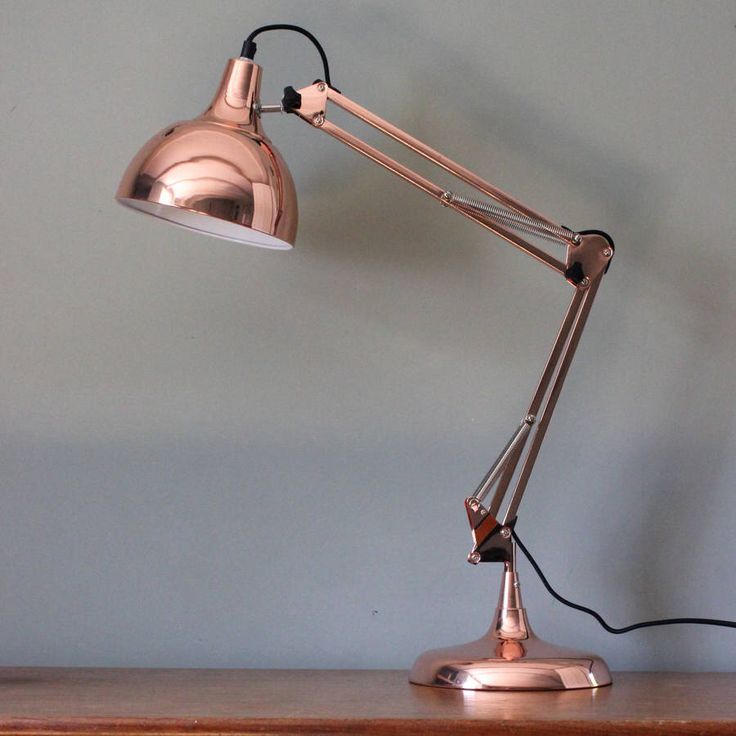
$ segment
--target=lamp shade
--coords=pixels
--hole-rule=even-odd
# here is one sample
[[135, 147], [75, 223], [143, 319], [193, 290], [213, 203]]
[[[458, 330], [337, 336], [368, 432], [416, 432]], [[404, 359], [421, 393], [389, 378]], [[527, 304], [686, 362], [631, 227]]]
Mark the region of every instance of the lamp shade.
[[198, 118], [168, 126], [147, 142], [130, 163], [117, 190], [116, 198], [121, 204], [166, 220], [186, 228], [224, 239], [274, 249], [290, 249], [294, 243], [298, 219], [296, 193], [290, 172], [275, 147], [262, 132], [260, 119], [254, 107], [259, 98], [261, 67], [244, 57], [229, 60], [217, 93], [208, 109]]

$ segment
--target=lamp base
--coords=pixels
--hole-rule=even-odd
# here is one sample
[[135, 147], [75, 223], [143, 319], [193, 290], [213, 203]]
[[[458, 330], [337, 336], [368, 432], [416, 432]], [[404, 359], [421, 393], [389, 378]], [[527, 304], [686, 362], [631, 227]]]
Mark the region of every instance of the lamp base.
[[559, 690], [594, 688], [611, 684], [611, 677], [604, 660], [597, 656], [555, 646], [532, 635], [523, 642], [502, 642], [487, 635], [480, 639], [461, 646], [427, 651], [419, 657], [412, 668], [409, 679], [414, 684], [457, 689], [474, 690]]
[[475, 641], [458, 646], [427, 651], [417, 659], [410, 673], [410, 682], [420, 685], [469, 690], [559, 690], [594, 688], [611, 684], [611, 676], [605, 661], [596, 655], [559, 647], [537, 638], [529, 626], [525, 609], [522, 605], [517, 573], [508, 562], [505, 569], [499, 602], [492, 625], [486, 635]]

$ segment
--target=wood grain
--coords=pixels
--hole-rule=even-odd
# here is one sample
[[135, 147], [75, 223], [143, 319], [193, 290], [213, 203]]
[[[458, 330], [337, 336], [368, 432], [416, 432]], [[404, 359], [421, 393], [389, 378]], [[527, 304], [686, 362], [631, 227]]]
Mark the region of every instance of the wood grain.
[[617, 673], [612, 687], [589, 691], [507, 693], [479, 693], [442, 690], [409, 685], [406, 672], [338, 670], [160, 670], [56, 668], [0, 668], [0, 734], [81, 735], [159, 734], [165, 736], [184, 734], [255, 734], [275, 736], [285, 734], [370, 734], [435, 736], [448, 734], [519, 735], [680, 734], [736, 734], [736, 674]]

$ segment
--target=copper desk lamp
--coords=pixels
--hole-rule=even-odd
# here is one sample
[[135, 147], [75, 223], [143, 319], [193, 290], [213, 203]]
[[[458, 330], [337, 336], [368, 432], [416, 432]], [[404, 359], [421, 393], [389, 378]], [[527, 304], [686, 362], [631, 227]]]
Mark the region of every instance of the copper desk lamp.
[[[573, 295], [536, 389], [517, 429], [476, 489], [464, 502], [473, 542], [468, 558], [469, 563], [500, 562], [504, 567], [498, 605], [487, 634], [469, 644], [426, 652], [416, 660], [409, 677], [414, 684], [476, 690], [550, 690], [592, 688], [610, 684], [612, 678], [603, 659], [593, 654], [564, 649], [540, 640], [532, 632], [522, 603], [516, 567], [515, 527], [517, 512], [600, 283], [610, 263], [615, 248], [609, 236], [599, 231], [574, 231], [553, 222], [430, 147], [346, 97], [331, 85], [326, 58], [320, 44], [306, 30], [279, 24], [255, 30], [246, 41], [241, 57], [229, 60], [213, 102], [200, 117], [168, 126], [146, 143], [127, 168], [115, 197], [122, 204], [208, 235], [267, 248], [290, 249], [296, 239], [297, 203], [292, 177], [280, 155], [262, 131], [262, 115], [272, 112], [288, 112], [345, 144], [425, 192], [444, 207], [470, 219], [557, 273]], [[281, 105], [261, 105], [259, 93], [262, 70], [253, 60], [257, 32], [295, 29], [315, 42], [324, 62], [325, 79], [298, 90], [287, 87]], [[427, 159], [474, 190], [474, 197], [444, 189], [328, 120], [330, 104], [340, 108]], [[565, 255], [562, 260], [524, 238], [519, 233], [563, 246]]]

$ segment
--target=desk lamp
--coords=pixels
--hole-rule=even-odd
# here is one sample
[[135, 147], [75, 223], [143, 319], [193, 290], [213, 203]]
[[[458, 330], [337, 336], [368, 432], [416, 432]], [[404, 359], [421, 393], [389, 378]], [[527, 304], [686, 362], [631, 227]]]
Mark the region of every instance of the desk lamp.
[[[426, 652], [415, 661], [409, 680], [415, 684], [475, 690], [580, 689], [610, 684], [612, 678], [604, 661], [596, 655], [561, 648], [538, 639], [531, 630], [522, 602], [516, 566], [515, 525], [520, 504], [600, 283], [610, 263], [615, 248], [609, 236], [597, 230], [573, 231], [545, 217], [409, 134], [362, 107], [332, 86], [326, 54], [315, 37], [304, 29], [285, 23], [258, 28], [246, 39], [240, 57], [230, 59], [212, 103], [199, 118], [167, 126], [144, 145], [125, 171], [115, 198], [124, 205], [202, 233], [250, 245], [287, 250], [294, 245], [297, 226], [297, 200], [292, 178], [280, 155], [262, 130], [262, 116], [275, 112], [290, 113], [314, 129], [327, 134], [423, 191], [446, 209], [466, 217], [555, 272], [573, 294], [531, 402], [505, 447], [465, 504], [473, 543], [467, 559], [472, 564], [495, 562], [504, 564], [499, 601], [487, 634], [469, 644]], [[324, 78], [298, 90], [287, 86], [280, 105], [262, 105], [259, 96], [262, 68], [253, 61], [256, 51], [255, 36], [271, 30], [293, 30], [312, 40], [322, 58]], [[447, 190], [331, 122], [328, 118], [331, 105], [341, 109], [422, 156], [472, 190], [472, 194]], [[520, 234], [560, 245], [565, 257], [559, 258]]]

